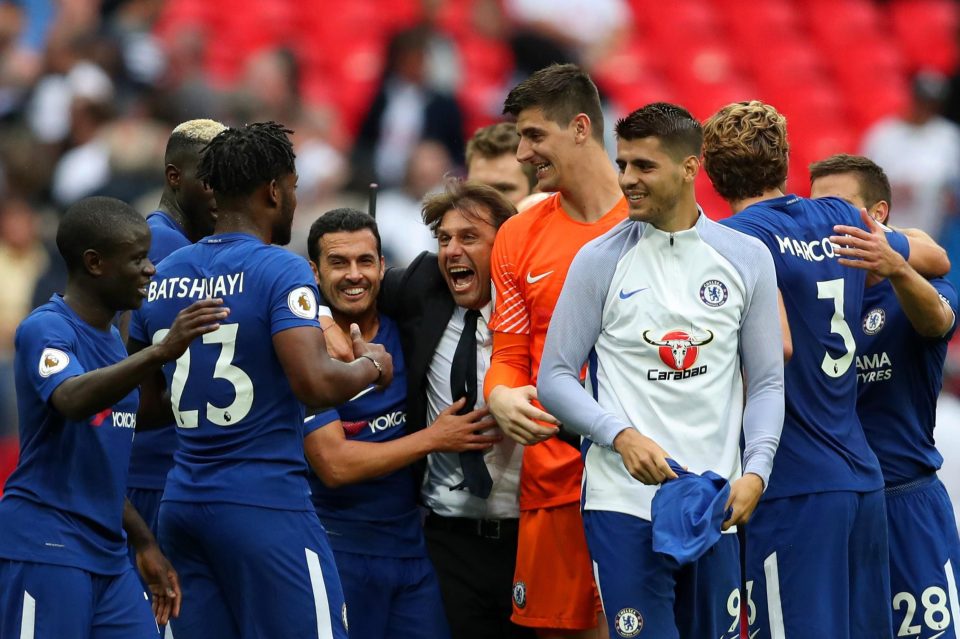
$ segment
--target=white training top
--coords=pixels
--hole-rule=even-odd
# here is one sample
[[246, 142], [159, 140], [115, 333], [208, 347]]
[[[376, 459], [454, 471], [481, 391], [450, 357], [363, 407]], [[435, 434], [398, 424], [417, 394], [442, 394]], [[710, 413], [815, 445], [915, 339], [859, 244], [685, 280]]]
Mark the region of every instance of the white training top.
[[[658, 443], [679, 464], [698, 474], [710, 469], [732, 482], [741, 475], [740, 444], [741, 424], [745, 438], [744, 468], [768, 481], [784, 418], [782, 342], [774, 265], [767, 248], [758, 240], [710, 221], [702, 213], [693, 229], [675, 233], [662, 232], [649, 224], [627, 220], [582, 248], [572, 264], [548, 331], [538, 385], [539, 400], [569, 428], [594, 442], [585, 452], [584, 509], [621, 512], [650, 520], [652, 499], [658, 487], [644, 485], [629, 475], [619, 454], [610, 448], [615, 435], [631, 426]], [[588, 362], [587, 389], [580, 385], [580, 372]], [[742, 370], [747, 379], [746, 408]]]

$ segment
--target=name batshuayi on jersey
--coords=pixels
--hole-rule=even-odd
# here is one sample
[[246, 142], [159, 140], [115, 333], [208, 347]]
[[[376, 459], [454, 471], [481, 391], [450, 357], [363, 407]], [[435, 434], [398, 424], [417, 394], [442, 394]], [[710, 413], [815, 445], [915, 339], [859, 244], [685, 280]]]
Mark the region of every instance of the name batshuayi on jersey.
[[178, 428], [178, 445], [164, 491], [164, 500], [195, 502], [215, 501], [294, 510], [312, 510], [303, 451], [304, 408], [293, 392], [273, 347], [273, 335], [288, 329], [304, 327], [318, 328], [319, 295], [307, 260], [279, 247], [267, 245], [249, 234], [231, 233], [211, 236], [166, 256], [148, 288], [148, 297], [140, 311], [142, 321], [131, 324], [131, 338], [149, 344], [163, 338], [178, 312], [196, 300], [220, 296], [231, 312], [218, 329], [194, 341], [182, 358], [163, 367]]
[[[773, 256], [779, 286], [790, 327], [794, 354], [785, 368], [786, 416], [780, 444], [764, 500], [834, 490], [870, 491], [883, 487], [879, 463], [864, 434], [855, 405], [858, 374], [877, 380], [891, 374], [883, 355], [860, 358], [854, 335], [861, 322], [865, 284], [865, 272], [840, 265], [830, 237], [836, 224], [864, 227], [858, 210], [838, 198], [809, 199], [788, 195], [756, 203], [720, 223], [762, 240]], [[904, 256], [910, 255], [907, 239], [893, 231], [887, 235], [890, 245]]]

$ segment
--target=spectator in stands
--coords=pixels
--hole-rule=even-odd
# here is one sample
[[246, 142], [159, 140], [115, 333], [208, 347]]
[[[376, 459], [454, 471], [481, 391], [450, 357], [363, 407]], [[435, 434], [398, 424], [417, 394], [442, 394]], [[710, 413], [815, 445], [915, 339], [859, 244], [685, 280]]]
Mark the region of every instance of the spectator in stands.
[[386, 190], [380, 197], [377, 209], [377, 219], [381, 235], [383, 252], [388, 266], [406, 267], [419, 253], [436, 249], [436, 241], [429, 229], [422, 223], [421, 212], [422, 201], [425, 196], [439, 189], [445, 176], [452, 168], [450, 157], [444, 147], [436, 142], [425, 141], [415, 145], [406, 168], [406, 176], [402, 188]]
[[531, 193], [536, 186], [537, 181], [534, 167], [529, 164], [520, 164], [515, 157], [519, 141], [515, 125], [511, 123], [500, 123], [479, 129], [468, 142], [466, 148], [467, 180], [485, 184], [494, 188], [516, 206], [520, 201]]
[[363, 185], [376, 180], [383, 186], [396, 186], [404, 180], [407, 163], [419, 140], [433, 140], [443, 145], [455, 163], [460, 164], [464, 147], [463, 120], [460, 108], [452, 96], [432, 90], [427, 83], [427, 53], [430, 40], [430, 30], [421, 26], [397, 33], [389, 44], [386, 60], [386, 67], [380, 85], [362, 125], [355, 146], [352, 162], [355, 185]]
[[938, 114], [947, 95], [947, 79], [937, 72], [924, 71], [917, 74], [912, 81], [912, 98], [907, 114], [883, 120], [868, 131], [863, 142], [862, 153], [884, 168], [889, 177], [898, 212], [897, 221], [899, 226], [919, 228], [935, 236], [941, 232], [948, 210], [948, 188], [952, 182], [960, 178], [960, 127]]
[[3, 294], [0, 298], [0, 436], [16, 434], [17, 428], [17, 414], [13, 375], [14, 333], [18, 324], [23, 320], [32, 308], [31, 299], [35, 282], [47, 266], [48, 256], [40, 241], [36, 213], [24, 200], [12, 199], [5, 202], [0, 213], [0, 279], [3, 283]]

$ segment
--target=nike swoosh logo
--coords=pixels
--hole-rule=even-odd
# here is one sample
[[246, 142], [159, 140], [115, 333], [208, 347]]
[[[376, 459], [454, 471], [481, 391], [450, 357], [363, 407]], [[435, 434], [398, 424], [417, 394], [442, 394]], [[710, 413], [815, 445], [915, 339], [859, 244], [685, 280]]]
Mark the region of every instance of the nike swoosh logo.
[[554, 271], [550, 271], [536, 276], [532, 276], [529, 272], [526, 277], [526, 281], [529, 285], [537, 282], [552, 274]]
[[622, 288], [619, 293], [620, 300], [625, 300], [640, 292], [648, 289], [650, 287], [644, 287], [635, 290], [631, 292], [626, 293]]

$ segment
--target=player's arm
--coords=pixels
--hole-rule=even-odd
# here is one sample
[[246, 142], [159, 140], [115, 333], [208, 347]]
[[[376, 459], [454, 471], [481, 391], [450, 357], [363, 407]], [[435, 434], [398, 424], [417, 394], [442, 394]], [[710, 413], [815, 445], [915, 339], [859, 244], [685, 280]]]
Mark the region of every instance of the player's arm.
[[222, 306], [222, 299], [210, 299], [196, 302], [180, 312], [175, 319], [167, 335], [156, 344], [147, 347], [115, 364], [67, 379], [54, 390], [50, 397], [51, 404], [59, 413], [72, 420], [82, 420], [120, 401], [162, 365], [179, 357], [196, 337], [214, 331], [230, 311]]
[[[834, 231], [848, 234], [841, 237], [832, 237], [831, 241], [841, 245], [836, 251], [841, 256], [840, 263], [849, 267], [865, 269], [878, 277], [889, 279], [903, 310], [916, 331], [926, 337], [940, 337], [952, 328], [954, 318], [951, 309], [940, 298], [933, 286], [915, 270], [904, 256], [890, 245], [888, 235], [885, 229], [862, 210], [860, 214], [869, 231], [863, 231], [854, 227], [837, 226]], [[924, 232], [911, 232], [907, 236], [910, 241], [910, 257], [916, 254], [915, 246], [929, 247], [932, 242]], [[850, 233], [851, 229], [860, 233]]]
[[137, 568], [152, 594], [152, 607], [157, 624], [166, 625], [170, 618], [179, 616], [182, 595], [176, 571], [162, 553], [154, 536], [140, 515], [129, 501], [125, 499], [122, 523], [129, 544], [136, 553]]
[[403, 437], [384, 442], [368, 442], [347, 440], [340, 420], [335, 420], [307, 434], [304, 440], [305, 453], [314, 471], [327, 486], [333, 488], [382, 476], [405, 467], [432, 452], [460, 452], [485, 450], [501, 439], [501, 435], [480, 435], [475, 432], [492, 428], [497, 425], [484, 408], [461, 415], [455, 413], [463, 406], [465, 399], [460, 399], [442, 412], [430, 426]]
[[785, 409], [784, 398], [784, 363], [776, 351], [769, 348], [769, 344], [781, 341], [781, 320], [782, 299], [779, 303], [775, 269], [772, 258], [766, 248], [757, 246], [756, 256], [751, 256], [750, 263], [757, 275], [741, 325], [739, 350], [746, 384], [743, 418], [744, 451], [743, 460], [743, 475], [733, 483], [725, 509], [732, 507], [733, 515], [722, 524], [724, 529], [748, 522], [756, 507], [768, 482], [783, 426]]
[[646, 484], [657, 484], [677, 477], [666, 461], [668, 455], [658, 444], [598, 404], [580, 382], [580, 372], [601, 332], [604, 299], [615, 264], [603, 263], [589, 247], [578, 254], [570, 268], [548, 330], [538, 381], [538, 390], [544, 406], [560, 419], [564, 427], [585, 437], [599, 445], [616, 450], [621, 456], [625, 466], [633, 477]]
[[503, 431], [519, 443], [529, 445], [543, 441], [558, 433], [558, 428], [544, 426], [537, 421], [559, 425], [559, 421], [552, 415], [536, 407], [532, 402], [538, 398], [536, 387], [532, 386], [530, 352], [529, 313], [515, 277], [506, 246], [508, 240], [505, 232], [497, 234], [491, 258], [491, 271], [496, 303], [493, 325], [493, 349], [490, 368], [484, 379], [484, 393], [488, 407]]
[[830, 241], [836, 245], [835, 252], [840, 258], [840, 264], [863, 269], [879, 274], [893, 263], [894, 258], [890, 253], [898, 253], [919, 273], [925, 277], [937, 277], [945, 275], [950, 269], [950, 262], [944, 249], [934, 242], [924, 233], [912, 232], [906, 235], [896, 231], [891, 231], [874, 220], [868, 215], [865, 209], [860, 209], [861, 219], [866, 228], [846, 225], [838, 225], [834, 227], [835, 236], [831, 236]]
[[783, 347], [783, 363], [789, 362], [792, 357], [793, 352], [792, 335], [790, 330], [788, 318], [782, 295], [778, 288], [777, 295], [780, 323]]
[[357, 326], [352, 324], [351, 333], [354, 361], [347, 363], [335, 360], [328, 355], [323, 332], [318, 326], [299, 326], [280, 331], [273, 335], [274, 348], [295, 396], [303, 403], [309, 406], [331, 406], [344, 403], [371, 384], [381, 388], [390, 384], [393, 373], [392, 358], [381, 345], [364, 342]]

